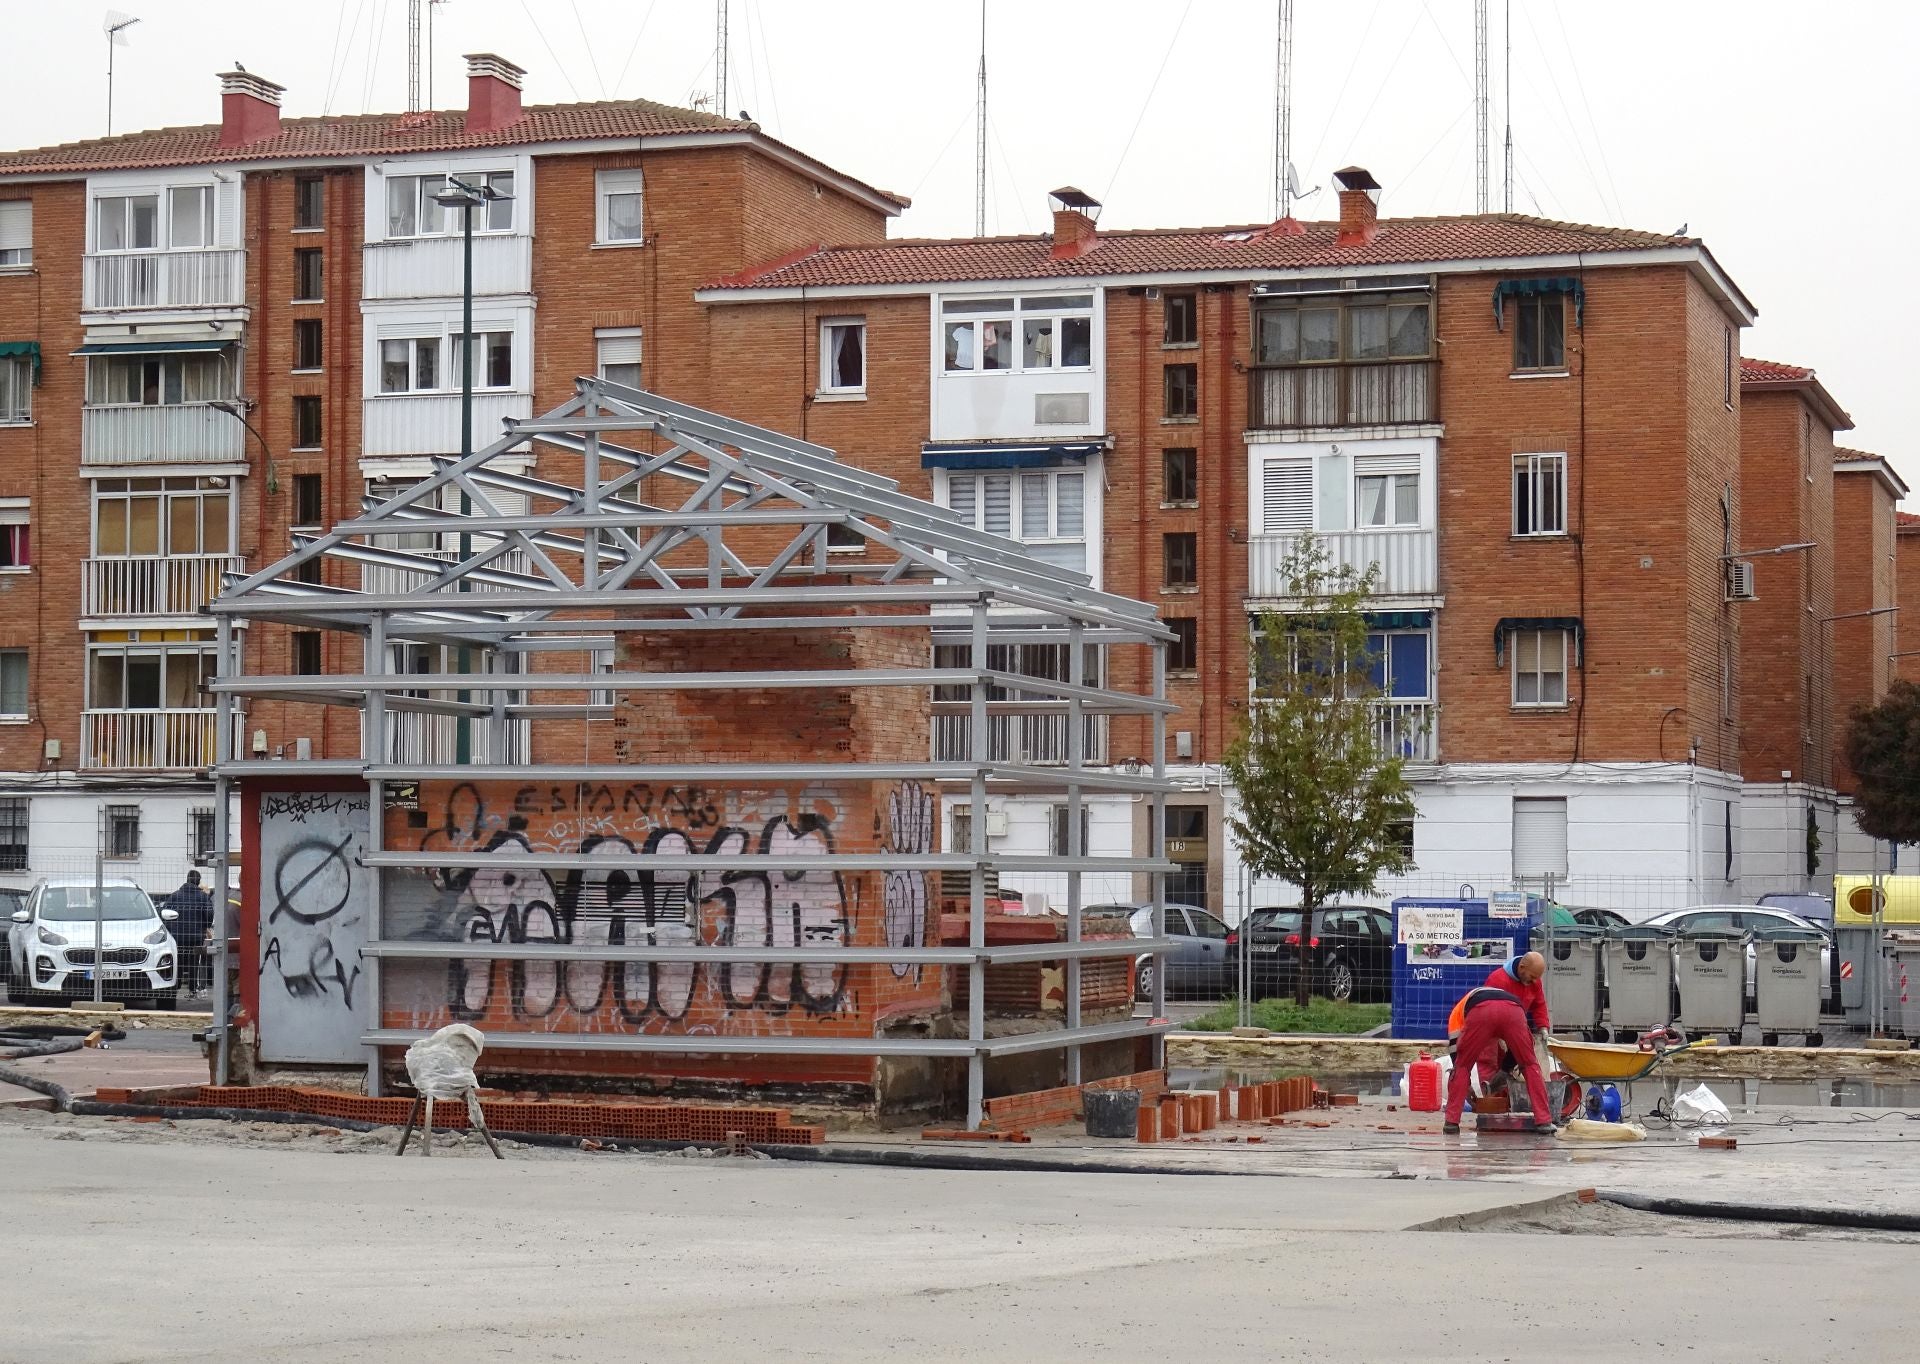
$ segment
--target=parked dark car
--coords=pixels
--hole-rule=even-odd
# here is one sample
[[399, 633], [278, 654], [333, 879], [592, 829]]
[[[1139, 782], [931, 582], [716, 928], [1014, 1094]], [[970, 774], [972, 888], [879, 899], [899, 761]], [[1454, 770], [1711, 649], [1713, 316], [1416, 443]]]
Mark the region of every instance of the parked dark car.
[[[1312, 928], [1306, 935], [1305, 952], [1311, 992], [1337, 1000], [1390, 1001], [1394, 939], [1392, 914], [1377, 906], [1349, 905], [1325, 907], [1315, 911]], [[1302, 910], [1297, 907], [1264, 907], [1253, 910], [1241, 928], [1230, 937], [1227, 955], [1230, 986], [1239, 980], [1239, 949], [1249, 947], [1250, 984], [1254, 998], [1292, 995], [1302, 957]]]
[[[1220, 998], [1232, 989], [1226, 961], [1227, 926], [1213, 914], [1197, 906], [1165, 904], [1165, 935], [1173, 944], [1173, 952], [1160, 960], [1145, 954], [1136, 959], [1136, 997], [1148, 1001], [1152, 997], [1155, 974], [1164, 962], [1167, 998]], [[1130, 925], [1136, 937], [1152, 936], [1152, 906], [1113, 905], [1088, 907], [1105, 912], [1130, 911]]]
[[1584, 908], [1567, 906], [1576, 924], [1591, 928], [1610, 930], [1620, 929], [1630, 926], [1632, 921], [1623, 915], [1608, 909], [1593, 907]]

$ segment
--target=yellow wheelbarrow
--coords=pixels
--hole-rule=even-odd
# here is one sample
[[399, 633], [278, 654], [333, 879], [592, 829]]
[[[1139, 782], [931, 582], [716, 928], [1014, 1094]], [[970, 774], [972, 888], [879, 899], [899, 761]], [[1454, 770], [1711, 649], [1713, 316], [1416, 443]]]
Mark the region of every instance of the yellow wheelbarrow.
[[1643, 1078], [1655, 1070], [1667, 1059], [1692, 1048], [1713, 1045], [1709, 1040], [1688, 1042], [1671, 1029], [1658, 1029], [1643, 1035], [1635, 1045], [1605, 1044], [1551, 1038], [1547, 1045], [1554, 1059], [1567, 1074], [1583, 1082], [1625, 1083]]

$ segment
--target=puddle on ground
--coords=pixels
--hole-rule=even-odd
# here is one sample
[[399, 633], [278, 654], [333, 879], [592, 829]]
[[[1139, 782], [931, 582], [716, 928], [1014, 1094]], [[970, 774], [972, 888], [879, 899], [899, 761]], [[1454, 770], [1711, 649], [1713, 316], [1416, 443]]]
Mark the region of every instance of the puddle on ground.
[[[1655, 1076], [1618, 1085], [1626, 1113], [1648, 1113], [1658, 1100], [1670, 1108], [1676, 1092], [1703, 1083], [1735, 1114], [1752, 1114], [1783, 1107], [1857, 1107], [1920, 1110], [1920, 1083], [1900, 1083], [1851, 1078], [1781, 1081], [1742, 1079], [1696, 1079]], [[1174, 1088], [1216, 1088], [1229, 1084], [1255, 1083], [1299, 1074], [1297, 1070], [1220, 1067], [1204, 1068], [1175, 1067], [1169, 1074]], [[1378, 1072], [1314, 1077], [1323, 1088], [1341, 1092], [1398, 1098], [1401, 1094], [1401, 1073]]]

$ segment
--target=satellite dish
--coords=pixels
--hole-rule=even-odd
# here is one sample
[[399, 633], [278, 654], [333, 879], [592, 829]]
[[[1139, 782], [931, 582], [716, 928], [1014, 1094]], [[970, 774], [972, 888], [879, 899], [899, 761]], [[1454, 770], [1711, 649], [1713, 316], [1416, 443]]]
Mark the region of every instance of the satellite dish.
[[119, 46], [127, 46], [128, 40], [124, 35], [124, 30], [142, 21], [137, 17], [128, 15], [118, 11], [109, 9], [105, 14], [103, 22], [103, 30], [108, 36], [112, 45]]
[[1292, 199], [1303, 199], [1319, 192], [1319, 186], [1304, 190], [1301, 187], [1296, 167], [1290, 161], [1285, 168], [1285, 181], [1287, 192]]

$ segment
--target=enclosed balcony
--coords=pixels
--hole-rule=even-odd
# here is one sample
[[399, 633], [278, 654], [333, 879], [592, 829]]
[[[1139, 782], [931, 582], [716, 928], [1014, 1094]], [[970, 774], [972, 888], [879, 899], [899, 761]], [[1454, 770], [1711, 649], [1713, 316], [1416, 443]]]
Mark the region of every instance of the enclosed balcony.
[[82, 408], [82, 463], [96, 466], [197, 463], [232, 463], [245, 461], [247, 432], [241, 422], [201, 401], [168, 406], [127, 405], [89, 406]]
[[245, 557], [235, 554], [188, 554], [90, 557], [83, 562], [81, 614], [86, 617], [136, 616], [141, 617], [189, 616], [203, 614], [206, 606], [221, 590], [225, 574], [243, 571]]
[[84, 265], [82, 308], [87, 311], [158, 310], [205, 308], [237, 308], [245, 305], [245, 251], [239, 247], [192, 250], [129, 251], [87, 254]]
[[[455, 453], [460, 449], [461, 396], [459, 392], [375, 396], [364, 400], [363, 453], [367, 456], [412, 456]], [[474, 393], [472, 427], [474, 446], [478, 449], [500, 438], [505, 418], [527, 419], [532, 415], [532, 398], [529, 393], [488, 391]]]
[[[997, 714], [988, 716], [989, 760], [996, 763], [1031, 765], [1060, 765], [1068, 763], [1069, 715], [1057, 714]], [[973, 758], [971, 717], [964, 702], [935, 702], [932, 719], [932, 760], [936, 762], [967, 762]], [[1107, 716], [1083, 716], [1083, 763], [1104, 764], [1107, 760]]]
[[1354, 530], [1252, 535], [1249, 542], [1249, 596], [1283, 601], [1290, 591], [1285, 569], [1290, 556], [1308, 534], [1317, 539], [1325, 549], [1333, 565], [1346, 567], [1361, 575], [1377, 563], [1380, 572], [1374, 589], [1376, 596], [1433, 596], [1437, 591], [1436, 533], [1431, 528], [1409, 528]]
[[1304, 281], [1297, 285], [1271, 286], [1254, 299], [1255, 354], [1249, 368], [1248, 429], [1375, 427], [1431, 423], [1438, 420], [1437, 360], [1432, 342], [1430, 280], [1415, 275], [1370, 282], [1364, 288], [1346, 288], [1333, 281]]
[[[363, 249], [363, 299], [370, 300], [458, 297], [463, 289], [463, 242], [458, 235], [368, 242]], [[473, 283], [476, 296], [531, 293], [531, 238], [525, 235], [476, 234], [473, 240]]]
[[1369, 364], [1255, 365], [1249, 371], [1248, 427], [1257, 429], [1365, 427], [1430, 423], [1439, 420], [1435, 361], [1422, 359]]

